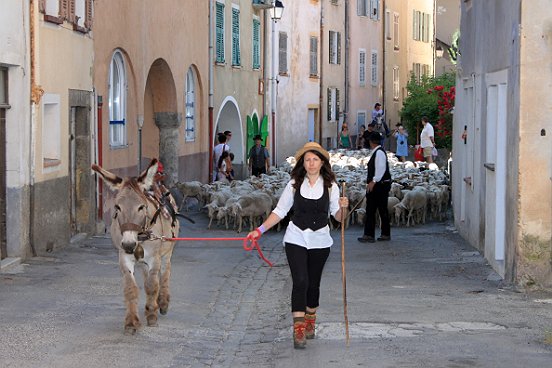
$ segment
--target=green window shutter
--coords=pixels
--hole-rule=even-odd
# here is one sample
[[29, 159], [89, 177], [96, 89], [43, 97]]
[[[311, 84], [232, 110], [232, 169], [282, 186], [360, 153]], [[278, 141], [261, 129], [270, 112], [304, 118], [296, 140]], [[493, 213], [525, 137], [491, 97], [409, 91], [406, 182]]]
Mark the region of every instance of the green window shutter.
[[215, 22], [216, 32], [216, 62], [221, 63], [225, 63], [224, 42], [224, 4], [216, 2], [216, 18]]
[[337, 51], [337, 64], [339, 65], [341, 62], [341, 33], [339, 32], [337, 32]]
[[239, 9], [233, 8], [232, 11], [232, 65], [237, 66], [241, 65], [240, 48], [240, 13]]
[[311, 35], [310, 40], [310, 76], [317, 76], [318, 74], [318, 67], [317, 63], [318, 59], [318, 38], [316, 37], [312, 37]]
[[254, 18], [253, 23], [253, 69], [259, 69], [260, 67], [260, 21]]
[[336, 101], [335, 104], [335, 120], [338, 121], [339, 121], [340, 103], [340, 93], [339, 89], [336, 89], [335, 96]]

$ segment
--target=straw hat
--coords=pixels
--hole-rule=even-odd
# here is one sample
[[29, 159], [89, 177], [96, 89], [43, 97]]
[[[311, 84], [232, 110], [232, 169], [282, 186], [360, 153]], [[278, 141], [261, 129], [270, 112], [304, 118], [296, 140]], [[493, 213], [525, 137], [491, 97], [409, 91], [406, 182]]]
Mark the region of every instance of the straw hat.
[[305, 152], [311, 151], [315, 151], [320, 153], [321, 154], [326, 158], [329, 163], [330, 159], [330, 156], [328, 152], [319, 144], [315, 142], [308, 142], [300, 149], [296, 152], [295, 157], [296, 161], [300, 161], [298, 160], [303, 156]]

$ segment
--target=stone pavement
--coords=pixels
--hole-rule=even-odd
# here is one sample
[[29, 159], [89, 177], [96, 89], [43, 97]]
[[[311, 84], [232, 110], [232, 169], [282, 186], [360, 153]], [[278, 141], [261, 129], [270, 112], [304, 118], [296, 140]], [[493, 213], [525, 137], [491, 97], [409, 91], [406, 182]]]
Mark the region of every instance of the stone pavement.
[[[124, 306], [116, 254], [107, 237], [95, 237], [70, 245], [47, 256], [31, 259], [0, 273], [0, 367], [359, 367], [550, 367], [552, 360], [552, 294], [548, 292], [521, 292], [503, 284], [481, 256], [461, 239], [447, 223], [434, 223], [410, 228], [392, 228], [392, 242], [361, 244], [356, 241], [362, 230], [357, 225], [346, 230], [347, 287], [350, 345], [345, 345], [341, 277], [340, 230], [333, 231], [335, 243], [322, 279], [317, 339], [308, 341], [306, 350], [292, 349], [289, 303], [291, 281], [281, 242], [283, 232], [269, 232], [260, 240], [264, 253], [275, 265], [270, 269], [255, 254], [243, 251], [241, 242], [179, 242], [173, 256], [171, 307], [168, 314], [159, 318], [159, 328], [144, 327], [134, 336], [123, 335]], [[247, 235], [218, 228], [206, 231], [206, 214], [192, 213], [197, 224], [182, 222], [182, 237], [231, 237]], [[142, 294], [139, 306], [142, 313], [144, 300]]]

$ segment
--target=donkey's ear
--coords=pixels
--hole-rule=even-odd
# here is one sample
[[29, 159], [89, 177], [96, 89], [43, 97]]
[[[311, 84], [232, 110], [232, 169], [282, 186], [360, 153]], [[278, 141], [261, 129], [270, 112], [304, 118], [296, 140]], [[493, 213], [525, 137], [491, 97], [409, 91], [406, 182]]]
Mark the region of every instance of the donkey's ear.
[[91, 167], [93, 171], [97, 172], [106, 184], [113, 190], [118, 190], [120, 189], [122, 185], [123, 179], [112, 173], [95, 164], [94, 163]]
[[143, 189], [149, 190], [153, 183], [154, 177], [157, 172], [158, 168], [158, 160], [154, 158], [150, 163], [147, 169], [143, 171], [139, 177], [138, 178], [138, 182]]

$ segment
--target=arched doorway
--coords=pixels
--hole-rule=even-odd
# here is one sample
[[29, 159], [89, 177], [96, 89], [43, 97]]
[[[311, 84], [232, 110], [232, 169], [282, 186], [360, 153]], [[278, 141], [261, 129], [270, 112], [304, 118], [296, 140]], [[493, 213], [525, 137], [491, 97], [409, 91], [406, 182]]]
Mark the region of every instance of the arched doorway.
[[[223, 102], [216, 121], [215, 128], [215, 133], [221, 133], [225, 131], [232, 131], [232, 137], [229, 143], [230, 149], [235, 157], [233, 163], [234, 170], [238, 179], [244, 178], [247, 174], [246, 156], [243, 131], [241, 120], [241, 116], [239, 111], [237, 102], [233, 97], [229, 96]], [[217, 135], [215, 134], [215, 140]]]
[[144, 93], [144, 123], [141, 134], [142, 138], [142, 155], [149, 158], [158, 157], [163, 164], [166, 176], [165, 182], [169, 187], [178, 181], [178, 157], [179, 129], [181, 122], [181, 118], [177, 110], [176, 88], [173, 76], [169, 66], [165, 60], [158, 59], [153, 62], [149, 72]]

